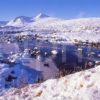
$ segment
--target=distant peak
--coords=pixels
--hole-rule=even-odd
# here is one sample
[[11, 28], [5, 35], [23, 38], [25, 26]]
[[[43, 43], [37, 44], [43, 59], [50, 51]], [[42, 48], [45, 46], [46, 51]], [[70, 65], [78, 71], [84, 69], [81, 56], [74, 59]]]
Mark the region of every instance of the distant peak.
[[31, 19], [33, 18], [29, 17], [23, 16], [19, 16], [17, 17], [13, 20], [14, 22], [18, 21], [25, 22], [31, 22], [32, 20]]
[[48, 15], [41, 13], [39, 14], [35, 17], [37, 19], [49, 17]]

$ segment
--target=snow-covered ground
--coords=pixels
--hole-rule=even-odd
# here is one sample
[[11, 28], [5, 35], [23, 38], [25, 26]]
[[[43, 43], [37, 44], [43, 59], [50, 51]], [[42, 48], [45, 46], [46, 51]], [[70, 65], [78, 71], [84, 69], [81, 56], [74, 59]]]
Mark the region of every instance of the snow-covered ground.
[[5, 92], [3, 91], [4, 92], [3, 96], [0, 97], [1, 100], [18, 100], [16, 99], [25, 100], [56, 100], [100, 100], [100, 66], [95, 67], [95, 68], [84, 71], [79, 72], [74, 74], [63, 77], [59, 79], [52, 79], [48, 80], [45, 82], [41, 84], [35, 84], [29, 85], [23, 88], [19, 89], [16, 88], [12, 88], [10, 89]]
[[[55, 63], [51, 57], [51, 56], [47, 57], [46, 56], [44, 61], [39, 54], [41, 52], [37, 49], [32, 52], [35, 56], [36, 53], [36, 59], [34, 56], [32, 59], [31, 55], [28, 50], [31, 48], [26, 47], [27, 41], [25, 40], [30, 40], [29, 43], [34, 44], [34, 39], [30, 37], [33, 36], [37, 40], [35, 41], [40, 40], [41, 42], [47, 40], [48, 42], [55, 43], [61, 43], [59, 44], [66, 43], [75, 43], [75, 41], [92, 42], [99, 42], [100, 44], [100, 18], [83, 18], [79, 19], [65, 20], [57, 18], [50, 17], [44, 14], [40, 14], [34, 18], [32, 17], [27, 17], [23, 16], [17, 17], [14, 19], [8, 22], [4, 23], [5, 22], [0, 22], [0, 38], [1, 36], [0, 41], [1, 41], [0, 46], [0, 100], [52, 100], [99, 100], [100, 98], [100, 65], [95, 67], [95, 68], [73, 74], [57, 79], [56, 79], [59, 71], [56, 64]], [[57, 55], [58, 53], [56, 49], [52, 49], [50, 52], [53, 56]], [[25, 43], [25, 47], [23, 51], [21, 47], [19, 47], [24, 45], [24, 41]], [[45, 82], [36, 84], [36, 82], [40, 82], [46, 80]], [[47, 53], [48, 52], [45, 52], [45, 57]], [[28, 34], [31, 36], [28, 38]], [[100, 49], [98, 46], [98, 52]], [[72, 63], [72, 57], [70, 60], [71, 60]], [[35, 46], [39, 46], [38, 44]], [[19, 44], [22, 43], [21, 45]], [[45, 43], [44, 46], [45, 48]], [[99, 56], [99, 52], [98, 53]]]
[[[29, 17], [21, 16], [17, 17], [14, 19], [10, 21], [5, 25], [3, 25], [0, 27], [0, 31], [6, 32], [7, 31], [20, 31], [24, 32], [23, 31], [28, 34], [30, 34], [29, 30], [30, 31], [32, 31], [32, 34], [45, 33], [41, 35], [44, 37], [46, 36], [48, 37], [47, 39], [51, 41], [49, 42], [54, 42], [69, 43], [73, 43], [75, 39], [79, 40], [80, 41], [87, 41], [87, 40], [91, 42], [100, 42], [100, 18], [84, 18], [74, 19], [66, 20], [58, 18], [52, 17], [49, 16], [41, 13], [35, 17]], [[61, 39], [60, 40], [60, 41], [57, 40]], [[53, 37], [55, 38], [52, 38]], [[62, 40], [64, 41], [61, 41]]]

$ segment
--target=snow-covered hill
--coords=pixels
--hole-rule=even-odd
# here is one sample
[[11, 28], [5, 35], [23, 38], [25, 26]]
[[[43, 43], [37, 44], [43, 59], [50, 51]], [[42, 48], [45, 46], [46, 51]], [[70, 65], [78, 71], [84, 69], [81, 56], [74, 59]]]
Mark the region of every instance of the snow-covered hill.
[[6, 26], [11, 26], [20, 27], [24, 26], [28, 23], [29, 23], [33, 21], [31, 17], [22, 16], [18, 16], [20, 17], [17, 17], [14, 19], [8, 22]]
[[98, 67], [84, 71], [79, 72], [68, 76], [63, 77], [59, 79], [52, 79], [48, 80], [45, 82], [41, 84], [35, 84], [27, 86], [21, 89], [19, 89], [13, 88], [5, 92], [4, 95], [0, 97], [0, 99], [5, 100], [5, 99], [9, 100], [13, 99], [17, 100], [18, 99], [25, 100], [23, 99], [42, 100], [52, 100], [50, 99], [55, 100], [100, 100], [100, 66], [98, 66]]
[[73, 33], [74, 31], [74, 33], [79, 32], [77, 33], [86, 32], [90, 32], [88, 33], [96, 32], [100, 32], [100, 18], [83, 18], [77, 19], [65, 20], [53, 17], [51, 17], [45, 14], [40, 13], [40, 14], [35, 17], [29, 17], [21, 16], [17, 17], [14, 19], [8, 22], [6, 26], [10, 26], [23, 27], [22, 30], [26, 30], [27, 29], [32, 30], [36, 29], [36, 31], [43, 30], [50, 30], [48, 31], [53, 30], [59, 32]]
[[54, 30], [56, 32], [72, 33], [84, 33], [82, 32], [88, 33], [86, 32], [90, 33], [95, 32], [100, 32], [100, 18], [84, 18], [80, 19], [66, 20], [59, 19], [57, 18], [48, 17], [44, 18], [40, 20], [38, 20], [34, 22], [27, 24], [28, 25], [24, 28], [29, 29], [36, 29], [37, 31], [40, 30], [40, 31], [43, 30]]
[[[63, 41], [65, 43], [71, 43], [75, 41], [73, 40], [78, 40], [85, 41], [89, 40], [91, 42], [100, 42], [100, 18], [86, 18], [74, 19], [66, 20], [58, 18], [48, 16], [48, 15], [40, 13], [40, 14], [35, 17], [29, 17], [21, 16], [14, 19], [8, 22], [7, 24], [0, 28], [0, 31], [9, 31], [11, 32], [12, 30], [14, 34], [14, 31], [20, 31], [24, 32], [23, 31], [27, 32], [27, 34], [31, 33], [29, 32], [30, 30], [32, 34], [37, 33], [35, 34], [41, 33], [41, 35], [44, 37], [47, 36], [46, 40], [50, 40], [50, 42], [55, 42], [59, 40], [64, 40]], [[42, 34], [42, 33], [46, 33], [46, 35], [44, 34]], [[52, 38], [53, 36], [54, 38], [54, 39]], [[63, 42], [61, 41], [59, 41], [61, 42]]]
[[23, 27], [30, 23], [34, 22], [35, 21], [49, 17], [50, 16], [48, 16], [44, 14], [40, 13], [40, 14], [35, 17], [36, 18], [31, 17], [21, 16], [17, 17], [14, 19], [10, 21], [5, 25], [7, 26], [12, 26], [19, 27]]
[[39, 14], [33, 19], [37, 20], [45, 18], [48, 18], [49, 16], [45, 14], [41, 13]]

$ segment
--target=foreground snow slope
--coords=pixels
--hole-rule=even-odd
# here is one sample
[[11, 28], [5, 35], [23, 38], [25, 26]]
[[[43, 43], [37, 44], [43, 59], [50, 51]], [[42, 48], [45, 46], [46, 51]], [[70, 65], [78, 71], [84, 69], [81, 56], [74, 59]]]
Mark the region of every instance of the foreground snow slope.
[[0, 99], [5, 100], [5, 99], [8, 100], [13, 100], [11, 99], [15, 100], [19, 99], [24, 100], [52, 100], [50, 99], [55, 100], [100, 100], [100, 66], [98, 66], [98, 67], [84, 71], [79, 72], [59, 79], [54, 79], [48, 80], [45, 82], [41, 84], [38, 84], [30, 85], [21, 89], [17, 89], [13, 88], [7, 91], [4, 95], [5, 96], [1, 96]]

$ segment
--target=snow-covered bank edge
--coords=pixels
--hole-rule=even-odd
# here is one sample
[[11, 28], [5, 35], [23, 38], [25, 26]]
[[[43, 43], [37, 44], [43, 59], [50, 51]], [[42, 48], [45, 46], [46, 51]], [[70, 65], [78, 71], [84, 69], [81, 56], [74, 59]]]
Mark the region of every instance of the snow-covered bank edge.
[[8, 90], [5, 94], [0, 97], [0, 100], [2, 99], [3, 100], [13, 100], [11, 99], [16, 100], [18, 99], [23, 100], [52, 100], [50, 99], [55, 100], [100, 100], [100, 65], [96, 67], [95, 68], [84, 71], [79, 72], [74, 74], [63, 77], [59, 79], [52, 79], [48, 80], [41, 84], [39, 84], [29, 85], [21, 89], [12, 88]]

